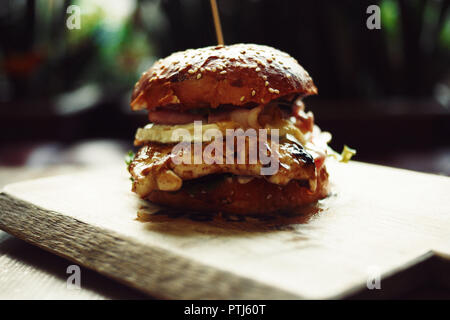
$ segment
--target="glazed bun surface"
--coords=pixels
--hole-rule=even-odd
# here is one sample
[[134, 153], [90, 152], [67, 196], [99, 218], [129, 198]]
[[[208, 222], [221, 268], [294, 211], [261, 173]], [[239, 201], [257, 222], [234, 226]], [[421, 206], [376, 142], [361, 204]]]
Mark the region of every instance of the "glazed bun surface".
[[185, 183], [179, 191], [174, 192], [158, 191], [154, 191], [145, 198], [154, 203], [169, 207], [190, 211], [209, 212], [215, 213], [220, 212], [234, 214], [264, 214], [282, 212], [294, 213], [298, 209], [315, 202], [328, 196], [329, 191], [328, 184], [328, 174], [324, 166], [320, 171], [317, 181], [316, 191], [312, 192], [301, 181], [295, 180], [291, 180], [286, 186], [281, 186], [268, 182], [264, 179], [256, 178], [246, 183], [241, 183], [237, 181], [236, 177], [225, 179], [220, 179], [214, 182], [211, 189], [211, 182], [205, 184], [204, 181], [192, 180], [192, 184]]
[[147, 109], [151, 110], [156, 108], [167, 107], [179, 110], [197, 108], [216, 108], [221, 105], [247, 106], [257, 104], [265, 104], [275, 99], [287, 96], [298, 95], [303, 96], [317, 94], [317, 90], [310, 76], [297, 61], [288, 54], [268, 46], [252, 44], [237, 44], [226, 46], [214, 46], [177, 52], [163, 59], [158, 60], [141, 78], [136, 84], [132, 94], [131, 105], [133, 110]]

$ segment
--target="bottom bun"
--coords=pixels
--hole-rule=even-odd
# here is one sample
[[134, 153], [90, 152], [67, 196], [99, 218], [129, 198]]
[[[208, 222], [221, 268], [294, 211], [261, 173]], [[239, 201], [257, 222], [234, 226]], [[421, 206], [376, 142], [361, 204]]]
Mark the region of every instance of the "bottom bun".
[[292, 212], [300, 208], [324, 198], [328, 195], [328, 174], [324, 165], [320, 171], [315, 192], [310, 192], [306, 181], [292, 180], [285, 186], [273, 184], [261, 178], [255, 178], [247, 182], [240, 180], [235, 176], [217, 175], [188, 181], [184, 181], [182, 188], [176, 192], [154, 191], [145, 198], [153, 203], [187, 211], [216, 212], [239, 214], [263, 214], [279, 212]]

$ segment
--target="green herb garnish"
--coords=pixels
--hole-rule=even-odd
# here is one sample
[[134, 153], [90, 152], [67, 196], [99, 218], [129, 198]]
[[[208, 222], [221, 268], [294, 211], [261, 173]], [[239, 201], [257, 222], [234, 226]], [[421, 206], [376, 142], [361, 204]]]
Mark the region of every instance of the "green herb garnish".
[[134, 152], [130, 150], [125, 157], [125, 162], [127, 166], [128, 167], [129, 167], [135, 156], [135, 153]]

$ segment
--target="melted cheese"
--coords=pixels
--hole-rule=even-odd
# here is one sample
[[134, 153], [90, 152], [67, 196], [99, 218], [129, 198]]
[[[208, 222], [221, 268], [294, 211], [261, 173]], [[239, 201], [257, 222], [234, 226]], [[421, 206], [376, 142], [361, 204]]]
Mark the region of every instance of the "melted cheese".
[[285, 119], [281, 119], [273, 123], [270, 123], [265, 126], [266, 129], [278, 129], [280, 137], [285, 137], [289, 140], [294, 141], [303, 145], [307, 142], [303, 134], [299, 128], [294, 125], [290, 120]]
[[[135, 138], [140, 142], [176, 143], [181, 141], [194, 142], [209, 142], [213, 140], [212, 136], [205, 134], [208, 130], [219, 130], [224, 135], [227, 128], [236, 128], [237, 124], [228, 120], [227, 122], [221, 122], [209, 124], [203, 124], [199, 132], [195, 132], [195, 127], [194, 123], [191, 123], [179, 125], [164, 125], [151, 123], [144, 127], [138, 129]], [[208, 131], [213, 132], [215, 131]]]
[[[220, 122], [207, 124], [203, 124], [198, 132], [195, 132], [195, 127], [194, 123], [179, 125], [164, 125], [151, 123], [143, 128], [138, 129], [135, 137], [137, 141], [143, 143], [148, 142], [171, 143], [177, 143], [181, 141], [194, 142], [209, 142], [213, 140], [213, 136], [207, 134], [210, 133], [219, 132], [224, 136], [226, 136], [226, 129], [236, 129], [241, 127], [240, 123], [233, 121], [224, 121]], [[285, 119], [281, 119], [267, 125], [263, 128], [269, 130], [268, 135], [272, 129], [279, 129], [279, 137], [285, 137], [305, 145], [306, 140], [301, 130], [294, 125], [291, 121]], [[207, 131], [212, 129], [214, 131]]]

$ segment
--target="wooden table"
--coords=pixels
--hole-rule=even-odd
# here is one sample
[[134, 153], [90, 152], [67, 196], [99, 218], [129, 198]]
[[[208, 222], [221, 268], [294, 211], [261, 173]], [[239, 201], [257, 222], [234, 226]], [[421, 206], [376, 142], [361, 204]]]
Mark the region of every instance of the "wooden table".
[[[80, 289], [67, 289], [67, 277], [69, 276], [66, 272], [68, 266], [74, 263], [31, 245], [0, 230], [0, 299], [120, 299], [148, 299], [148, 296], [90, 270], [81, 267], [82, 280]], [[39, 168], [13, 167], [0, 167], [0, 190], [5, 185], [13, 182], [79, 171], [81, 166], [52, 166]]]
[[[270, 249], [260, 247], [263, 243], [279, 246], [281, 239], [286, 250], [275, 254], [294, 263], [295, 270], [286, 265], [279, 265], [304, 289], [283, 281], [284, 275], [264, 274], [268, 277], [259, 277], [253, 288], [263, 297], [261, 289], [264, 282], [282, 290], [274, 296], [282, 296], [289, 292], [297, 292], [291, 297], [331, 297], [335, 291], [338, 297], [352, 297], [349, 284], [365, 288], [361, 281], [366, 266], [372, 262], [380, 263], [383, 272], [383, 280], [391, 292], [391, 297], [397, 297], [393, 291], [404, 294], [406, 289], [422, 284], [433, 283], [450, 287], [449, 254], [450, 215], [447, 195], [450, 187], [448, 178], [421, 174], [402, 170], [354, 163], [349, 167], [331, 169], [336, 183], [337, 203], [332, 196], [328, 201], [329, 214], [322, 214], [310, 224], [284, 229], [267, 237], [258, 232], [251, 236], [259, 241], [251, 241], [246, 237], [229, 237], [223, 229], [216, 237], [208, 231], [209, 225], [179, 221], [175, 224], [158, 221], [145, 227], [129, 219], [133, 214], [133, 208], [127, 208], [127, 203], [134, 203], [126, 183], [127, 179], [118, 168], [108, 171], [101, 170], [33, 183], [23, 184], [8, 190], [14, 195], [23, 195], [26, 200], [41, 206], [50, 200], [55, 203], [48, 209], [71, 214], [76, 218], [74, 226], [85, 221], [94, 226], [103, 224], [111, 230], [122, 232], [127, 236], [123, 239], [118, 233], [111, 239], [123, 243], [134, 237], [149, 246], [157, 244], [180, 253], [190, 249], [188, 257], [196, 257], [201, 263], [216, 267], [209, 273], [210, 279], [224, 277], [219, 268], [227, 268], [238, 275], [228, 279], [238, 279], [240, 274], [257, 279], [250, 267], [256, 261], [245, 256], [260, 254]], [[0, 291], [4, 298], [86, 298], [90, 299], [113, 298], [139, 298], [144, 296], [87, 270], [82, 269], [82, 290], [67, 290], [65, 269], [72, 263], [30, 246], [2, 233], [0, 265], [2, 272], [0, 279]], [[110, 206], [111, 211], [105, 212], [100, 204], [95, 204], [95, 216], [85, 215], [87, 207], [66, 198], [61, 186], [68, 186], [72, 193], [80, 191], [80, 196], [89, 202], [104, 198], [102, 203], [117, 201], [118, 207]], [[27, 179], [40, 175], [83, 170], [71, 167], [62, 167], [49, 170], [3, 170], [2, 181], [19, 180], [26, 174]], [[166, 230], [162, 235], [153, 227], [186, 225], [192, 226], [191, 241]], [[104, 273], [114, 276], [109, 264], [103, 268], [97, 254], [87, 261], [78, 251], [70, 253], [95, 269], [97, 264]], [[248, 250], [246, 254], [207, 250], [210, 254], [203, 254], [207, 244], [226, 245], [225, 241], [242, 251]], [[30, 220], [24, 220], [19, 210], [10, 211], [21, 223], [14, 226], [7, 223], [2, 225], [17, 231]], [[224, 258], [233, 259], [245, 259], [246, 269], [238, 268], [239, 262], [224, 264]], [[166, 296], [179, 296], [180, 291], [162, 286], [162, 291], [166, 290]], [[40, 238], [26, 232], [22, 235], [38, 244], [47, 237]], [[156, 293], [154, 283], [150, 282], [140, 290]], [[64, 255], [63, 247], [55, 248], [46, 246], [48, 250]], [[175, 274], [190, 274], [193, 270], [190, 266]], [[95, 190], [96, 184], [108, 190], [102, 195]], [[213, 239], [203, 244], [195, 239], [204, 237]], [[208, 281], [196, 276], [203, 289]], [[439, 289], [442, 297], [448, 297], [448, 291]], [[7, 215], [3, 214], [3, 220], [15, 224]], [[132, 280], [128, 284], [139, 287], [140, 283]], [[180, 296], [195, 296], [196, 292], [185, 293]], [[99, 217], [101, 211], [112, 219]], [[82, 184], [90, 187], [81, 189], [74, 186]], [[104, 177], [112, 177], [111, 181], [101, 182]], [[324, 272], [325, 277], [317, 277], [319, 271]], [[90, 245], [89, 238], [82, 240]], [[85, 183], [90, 178], [94, 184]], [[37, 217], [28, 213], [29, 219]], [[41, 185], [48, 191], [41, 192]], [[304, 257], [298, 262], [298, 255]], [[363, 248], [376, 250], [369, 252]]]

